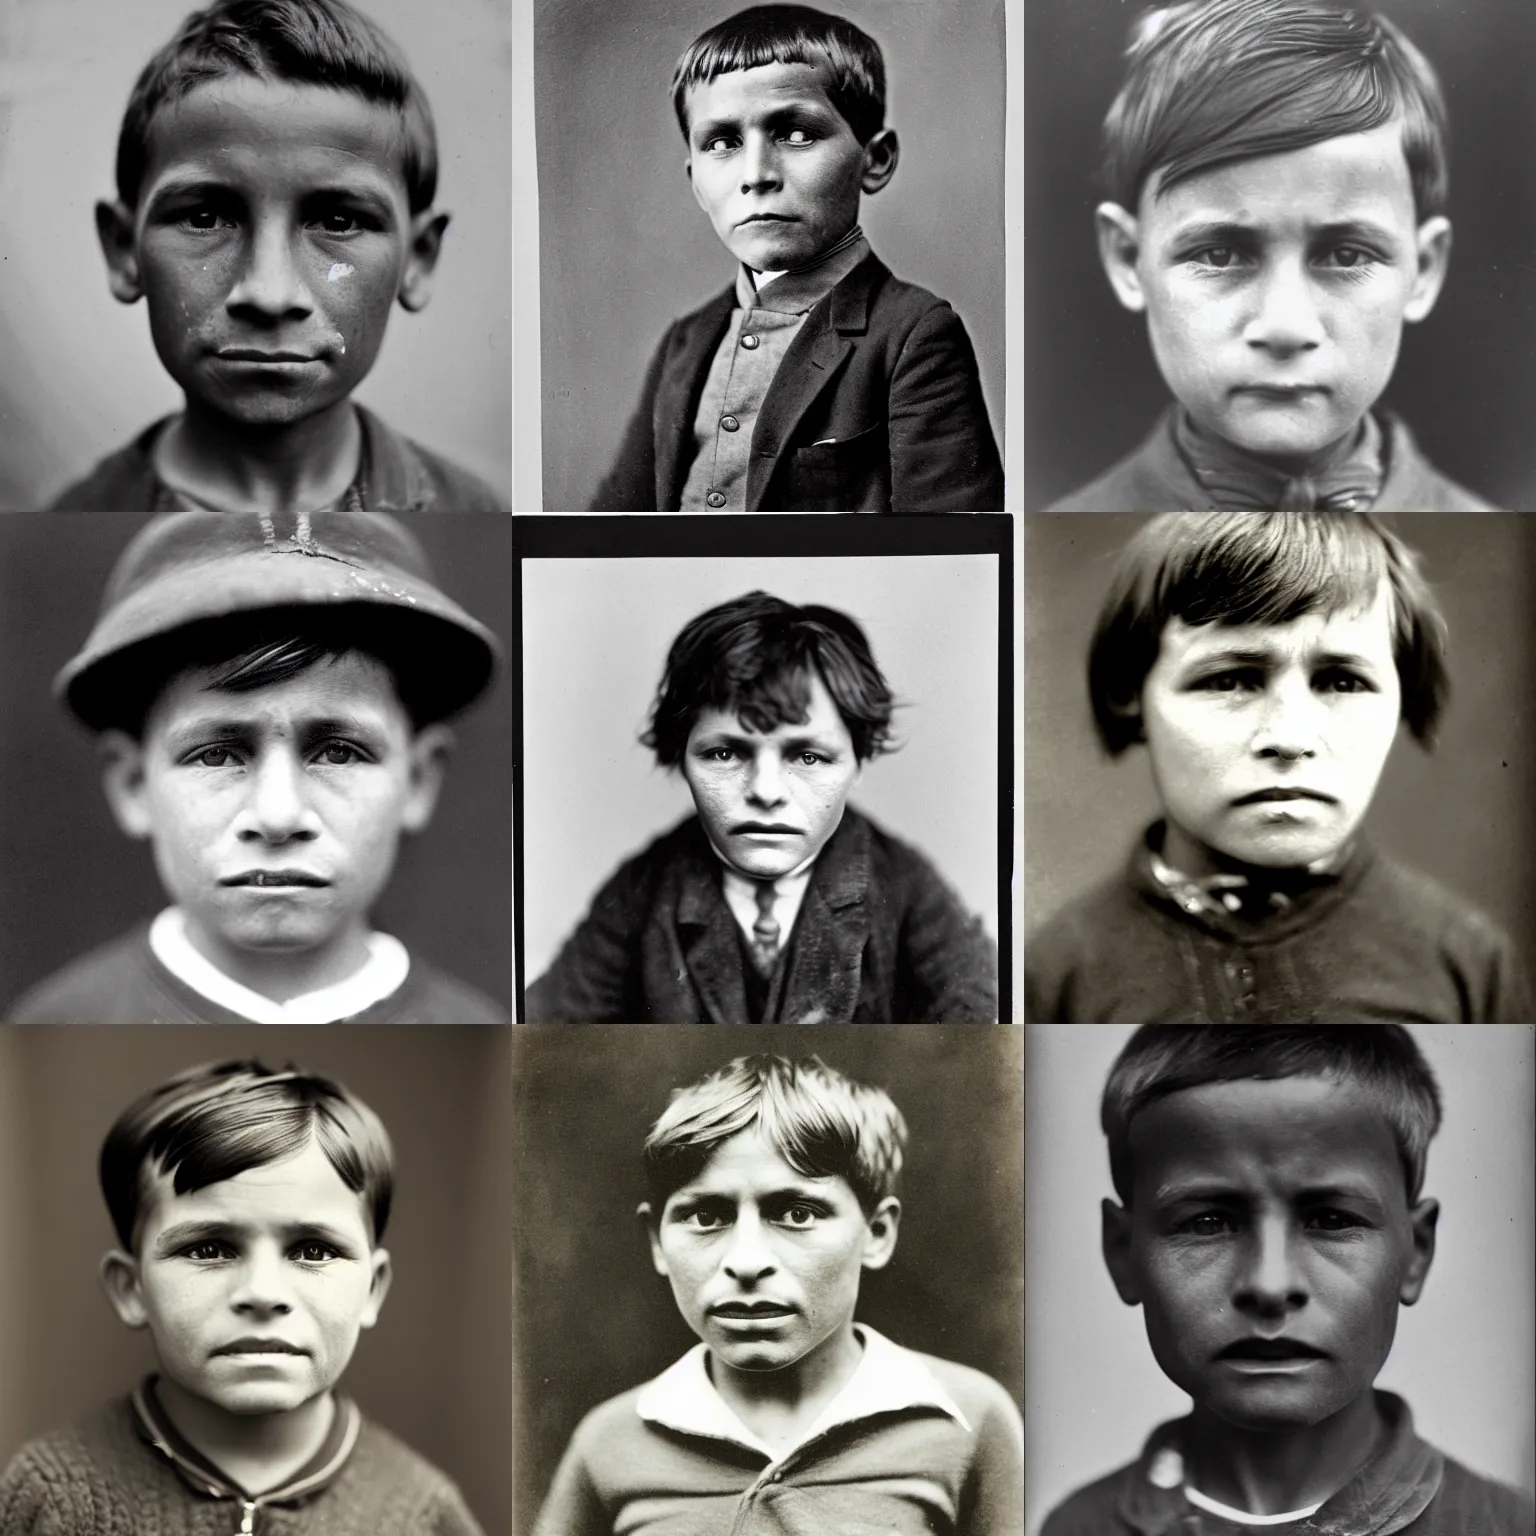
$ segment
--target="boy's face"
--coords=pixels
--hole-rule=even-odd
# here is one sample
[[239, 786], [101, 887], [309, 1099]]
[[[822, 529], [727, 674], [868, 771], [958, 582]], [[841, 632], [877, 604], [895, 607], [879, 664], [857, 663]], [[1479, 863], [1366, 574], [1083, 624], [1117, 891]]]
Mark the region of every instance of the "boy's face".
[[1129, 1130], [1134, 1186], [1129, 1210], [1104, 1202], [1104, 1255], [1123, 1301], [1143, 1306], [1149, 1341], [1160, 1368], [1201, 1407], [1237, 1428], [1271, 1432], [1319, 1424], [1368, 1390], [1388, 1355], [1400, 1305], [1416, 1302], [1433, 1255], [1437, 1203], [1425, 1200], [1410, 1212], [1394, 1138], [1380, 1112], [1353, 1086], [1317, 1076], [1207, 1084], [1168, 1095], [1134, 1117]]
[[373, 1246], [362, 1199], [345, 1185], [314, 1139], [298, 1154], [185, 1194], [175, 1195], [169, 1178], [159, 1175], [152, 1185], [134, 1255], [110, 1253], [102, 1265], [109, 1296], [127, 1326], [149, 1329], [161, 1368], [178, 1388], [233, 1415], [288, 1413], [332, 1389], [350, 1360], [361, 1329], [374, 1326], [389, 1283], [389, 1254]]
[[98, 222], [115, 295], [126, 302], [146, 297], [155, 346], [164, 365], [190, 400], [251, 426], [291, 425], [345, 399], [373, 365], [394, 300], [414, 309], [424, 305], [446, 217], [411, 213], [401, 163], [401, 126], [395, 112], [344, 90], [234, 75], [204, 83], [154, 117], [137, 208], [100, 204]]
[[1169, 387], [1200, 427], [1257, 457], [1292, 468], [1350, 434], [1387, 385], [1395, 365], [1403, 322], [1428, 315], [1443, 280], [1450, 239], [1450, 224], [1440, 217], [1418, 224], [1399, 123], [1392, 122], [1363, 133], [1345, 134], [1298, 150], [1230, 163], [1202, 172], [1155, 196], [1156, 176], [1149, 181], [1135, 218], [1114, 203], [1098, 210], [1101, 256], [1121, 303], [1146, 313], [1153, 352]]
[[789, 872], [819, 853], [842, 819], [847, 797], [862, 773], [846, 725], [818, 673], [809, 675], [809, 714], [803, 723], [784, 722], [766, 734], [751, 730], [736, 715], [714, 707], [701, 711], [691, 729], [681, 766], [709, 840], [733, 868], [753, 879], [772, 879]]
[[900, 1206], [889, 1197], [867, 1218], [851, 1186], [842, 1176], [808, 1177], [797, 1173], [755, 1126], [722, 1142], [696, 1178], [672, 1194], [659, 1214], [640, 1208], [649, 1221], [654, 1267], [670, 1280], [677, 1305], [688, 1325], [727, 1368], [752, 1372], [784, 1370], [842, 1342], [851, 1329], [862, 1269], [883, 1267], [894, 1250]]
[[242, 693], [207, 688], [210, 669], [194, 669], [173, 680], [150, 711], [141, 744], [114, 732], [108, 738], [107, 792], [120, 823], [131, 836], [150, 839], [165, 890], [185, 912], [194, 938], [214, 961], [251, 955], [312, 954], [340, 945], [360, 932], [393, 867], [399, 834], [425, 826], [435, 802], [447, 745], [442, 726], [414, 733], [387, 668], [369, 655], [350, 653], [318, 663], [281, 682]]
[[863, 146], [827, 94], [821, 70], [804, 63], [773, 63], [723, 74], [686, 92], [689, 138], [688, 173], [693, 192], [721, 240], [738, 260], [755, 271], [781, 271], [810, 263], [857, 224], [861, 192], [878, 192], [894, 172], [898, 150], [893, 132], [884, 129]]
[[1169, 856], [1188, 874], [1202, 874], [1211, 851], [1252, 865], [1297, 869], [1335, 854], [1353, 833], [1367, 810], [1395, 736], [1401, 708], [1400, 682], [1393, 656], [1390, 595], [1384, 583], [1368, 608], [1328, 615], [1308, 614], [1281, 625], [1190, 625], [1176, 618], [1165, 625], [1157, 658], [1141, 690], [1141, 716], [1154, 780], [1170, 824]]

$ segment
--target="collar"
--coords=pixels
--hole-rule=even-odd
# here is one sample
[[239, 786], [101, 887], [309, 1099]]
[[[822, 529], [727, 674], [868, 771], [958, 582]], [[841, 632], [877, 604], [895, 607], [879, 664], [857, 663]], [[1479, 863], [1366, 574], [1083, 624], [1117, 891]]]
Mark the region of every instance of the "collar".
[[802, 314], [810, 310], [870, 254], [870, 244], [856, 224], [844, 237], [808, 264], [776, 274], [761, 274], [755, 282], [751, 270], [743, 265], [738, 270], [735, 294], [737, 305], [744, 310], [759, 308], [789, 314]]
[[1353, 437], [1335, 446], [1303, 474], [1292, 477], [1197, 427], [1185, 409], [1175, 410], [1173, 428], [1176, 448], [1195, 478], [1220, 509], [1352, 511], [1369, 507], [1380, 495], [1384, 474], [1381, 429], [1368, 411]]
[[939, 1383], [922, 1357], [897, 1345], [866, 1324], [853, 1325], [864, 1349], [853, 1374], [818, 1418], [792, 1445], [775, 1449], [745, 1425], [721, 1396], [708, 1375], [708, 1347], [701, 1342], [640, 1391], [635, 1411], [643, 1419], [686, 1434], [730, 1442], [761, 1454], [770, 1463], [787, 1461], [795, 1452], [839, 1426], [888, 1413], [927, 1409], [946, 1414], [969, 1432], [971, 1427], [959, 1407]]
[[397, 938], [374, 931], [367, 936], [369, 954], [363, 965], [348, 978], [279, 1004], [228, 976], [194, 948], [186, 932], [185, 913], [175, 905], [162, 911], [149, 926], [149, 944], [156, 959], [178, 980], [204, 998], [255, 1023], [274, 1024], [329, 1023], [352, 1018], [396, 992], [409, 974], [409, 954]]
[[331, 1427], [316, 1454], [284, 1483], [259, 1494], [252, 1494], [217, 1467], [180, 1434], [161, 1405], [154, 1389], [158, 1376], [150, 1376], [135, 1388], [130, 1399], [136, 1428], [143, 1439], [169, 1461], [182, 1481], [194, 1492], [209, 1498], [238, 1500], [244, 1507], [245, 1520], [242, 1531], [254, 1531], [254, 1513], [264, 1505], [297, 1503], [322, 1491], [339, 1477], [356, 1444], [361, 1426], [361, 1413], [351, 1400], [337, 1394]]
[[750, 941], [757, 916], [758, 891], [765, 884], [773, 889], [773, 915], [780, 932], [779, 948], [783, 948], [793, 930], [816, 859], [815, 854], [796, 869], [769, 881], [758, 881], [741, 874], [721, 859], [724, 897], [739, 926]]
[[[1409, 1526], [1424, 1511], [1439, 1491], [1445, 1459], [1415, 1434], [1408, 1405], [1393, 1393], [1376, 1390], [1373, 1399], [1387, 1431], [1359, 1473], [1297, 1526], [1297, 1536], [1388, 1536]], [[1185, 1418], [1159, 1426], [1148, 1439], [1137, 1462], [1123, 1474], [1116, 1506], [1121, 1517], [1138, 1536], [1173, 1536], [1173, 1532], [1200, 1532], [1200, 1516], [1192, 1507], [1183, 1487]]]

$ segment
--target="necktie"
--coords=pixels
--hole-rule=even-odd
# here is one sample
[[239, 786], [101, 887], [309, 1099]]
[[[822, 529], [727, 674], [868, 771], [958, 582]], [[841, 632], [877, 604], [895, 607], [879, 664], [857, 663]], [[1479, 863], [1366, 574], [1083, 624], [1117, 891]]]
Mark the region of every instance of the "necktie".
[[759, 881], [755, 894], [757, 914], [753, 924], [752, 956], [757, 969], [763, 977], [771, 975], [777, 961], [780, 928], [773, 912], [775, 894], [774, 881]]

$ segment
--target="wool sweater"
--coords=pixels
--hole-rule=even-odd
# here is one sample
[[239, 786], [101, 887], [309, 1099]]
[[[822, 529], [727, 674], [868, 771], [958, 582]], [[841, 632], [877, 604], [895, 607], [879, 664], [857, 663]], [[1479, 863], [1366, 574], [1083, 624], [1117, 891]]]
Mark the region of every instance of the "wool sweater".
[[1157, 823], [1135, 847], [1124, 870], [1068, 905], [1025, 943], [1025, 1017], [1031, 1022], [1246, 1023], [1441, 1022], [1526, 1022], [1535, 1017], [1523, 973], [1509, 940], [1491, 920], [1437, 883], [1390, 860], [1363, 841], [1335, 879], [1320, 881], [1284, 911], [1254, 921], [1239, 915], [1187, 911], [1151, 873], [1151, 849], [1161, 846], [1163, 823]]
[[[1473, 1473], [1417, 1437], [1407, 1403], [1389, 1392], [1374, 1393], [1386, 1430], [1375, 1452], [1357, 1474], [1308, 1518], [1262, 1527], [1267, 1536], [1499, 1536], [1529, 1536], [1536, 1524], [1530, 1500], [1515, 1490]], [[1074, 1493], [1046, 1519], [1039, 1536], [1254, 1536], [1257, 1529], [1200, 1509], [1184, 1496], [1182, 1432], [1186, 1419], [1161, 1425], [1150, 1437], [1137, 1461]]]
[[[164, 1455], [148, 1444], [136, 1426], [128, 1398], [119, 1399], [76, 1428], [44, 1436], [23, 1447], [0, 1479], [0, 1532], [5, 1536], [236, 1536], [246, 1515], [238, 1501], [195, 1490]], [[386, 1431], [364, 1420], [353, 1450], [337, 1477], [312, 1495], [290, 1503], [263, 1504], [252, 1518], [252, 1536], [479, 1536], [481, 1531], [454, 1484], [431, 1464]]]

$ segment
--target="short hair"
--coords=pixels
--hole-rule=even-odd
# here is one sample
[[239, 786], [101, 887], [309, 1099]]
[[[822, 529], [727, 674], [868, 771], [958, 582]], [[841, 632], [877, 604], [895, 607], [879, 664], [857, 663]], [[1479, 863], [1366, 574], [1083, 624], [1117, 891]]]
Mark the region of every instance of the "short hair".
[[394, 1157], [388, 1135], [377, 1115], [345, 1087], [292, 1065], [275, 1071], [249, 1058], [187, 1068], [133, 1102], [117, 1119], [104, 1140], [98, 1160], [100, 1184], [119, 1240], [131, 1252], [139, 1237], [151, 1181], [169, 1175], [176, 1195], [192, 1192], [299, 1153], [315, 1140], [347, 1188], [362, 1198], [375, 1244], [382, 1239], [391, 1211]]
[[1121, 1201], [1129, 1208], [1133, 1183], [1129, 1146], [1129, 1128], [1136, 1114], [1170, 1094], [1210, 1083], [1320, 1075], [1351, 1084], [1367, 1095], [1387, 1122], [1397, 1143], [1409, 1204], [1418, 1199], [1423, 1186], [1429, 1141], [1440, 1128], [1442, 1108], [1438, 1084], [1416, 1041], [1402, 1025], [1335, 1026], [1143, 1025], [1132, 1035], [1111, 1068], [1101, 1099], [1101, 1125], [1108, 1142], [1112, 1181]]
[[1430, 746], [1449, 691], [1445, 623], [1413, 552], [1371, 513], [1309, 512], [1196, 512], [1162, 514], [1152, 518], [1122, 550], [1089, 650], [1088, 687], [1099, 740], [1112, 758], [1144, 738], [1138, 703], [1143, 685], [1158, 656], [1163, 628], [1174, 617], [1190, 624], [1281, 624], [1309, 613], [1335, 614], [1368, 605], [1384, 580], [1391, 595], [1393, 655], [1401, 683], [1402, 717], [1421, 744]]
[[1290, 151], [1402, 119], [1403, 145], [1419, 221], [1444, 211], [1448, 192], [1448, 119], [1441, 87], [1427, 59], [1390, 20], [1361, 8], [1344, 8], [1331, 0], [1186, 0], [1146, 12], [1132, 30], [1125, 81], [1103, 126], [1103, 178], [1109, 196], [1134, 213], [1148, 179], [1160, 171], [1155, 196], [1197, 173], [1237, 160]]
[[723, 74], [771, 64], [805, 63], [824, 72], [828, 97], [862, 145], [883, 129], [886, 106], [886, 75], [882, 52], [877, 41], [846, 19], [799, 4], [769, 4], [748, 8], [704, 31], [688, 46], [675, 67], [670, 88], [675, 112], [685, 140], [689, 134], [686, 99], [689, 88], [708, 83]]
[[710, 707], [736, 714], [752, 730], [766, 733], [787, 722], [804, 722], [809, 713], [809, 679], [813, 670], [821, 677], [848, 730], [859, 762], [893, 750], [891, 723], [896, 700], [857, 621], [839, 610], [818, 605], [796, 606], [758, 590], [713, 607], [690, 621], [673, 641], [642, 744], [653, 749], [661, 767], [679, 765], [697, 714]]
[[242, 74], [262, 79], [333, 87], [394, 110], [400, 119], [402, 168], [412, 215], [431, 206], [436, 193], [438, 155], [434, 122], [427, 98], [398, 48], [375, 22], [343, 0], [218, 0], [206, 9], [189, 14], [171, 40], [154, 55], [138, 77], [126, 109], [117, 145], [116, 176], [119, 199], [130, 208], [136, 205], [148, 159], [150, 130], [157, 112], [180, 101], [200, 84]]
[[790, 1167], [806, 1178], [841, 1176], [849, 1183], [866, 1214], [896, 1191], [908, 1135], [903, 1117], [885, 1090], [856, 1082], [813, 1056], [794, 1060], [774, 1053], [738, 1057], [727, 1066], [673, 1092], [668, 1106], [652, 1127], [644, 1144], [643, 1159], [653, 1218], [658, 1218], [669, 1197], [699, 1174], [719, 1144], [756, 1126]]

